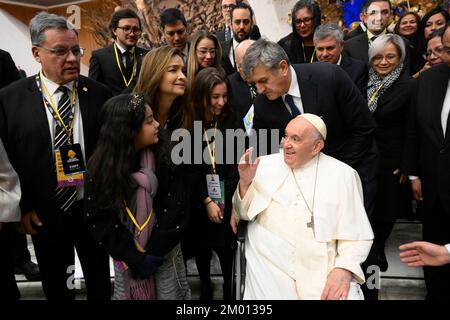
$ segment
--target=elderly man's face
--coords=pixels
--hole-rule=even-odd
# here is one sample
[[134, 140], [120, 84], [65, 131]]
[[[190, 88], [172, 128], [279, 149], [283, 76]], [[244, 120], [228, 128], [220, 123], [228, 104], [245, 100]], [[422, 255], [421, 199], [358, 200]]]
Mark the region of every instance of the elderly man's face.
[[344, 43], [339, 43], [333, 36], [329, 36], [322, 39], [315, 41], [315, 46], [316, 54], [318, 61], [323, 62], [328, 62], [333, 64], [337, 63], [340, 57], [342, 51], [344, 47]]
[[[81, 56], [79, 38], [74, 30], [48, 29], [44, 32], [45, 40], [42, 46], [32, 46], [32, 52], [34, 57], [37, 62], [41, 64], [44, 75], [50, 80], [61, 85], [68, 83], [78, 78], [80, 71], [80, 64]], [[62, 53], [68, 51], [64, 54]]]
[[374, 34], [378, 34], [382, 32], [388, 25], [391, 13], [388, 1], [376, 1], [371, 4], [368, 8], [364, 16], [364, 21], [369, 31]]
[[278, 99], [282, 95], [287, 93], [289, 89], [291, 78], [289, 67], [286, 61], [282, 60], [277, 70], [273, 71], [261, 64], [259, 64], [254, 68], [252, 72], [246, 80], [247, 82], [255, 84], [259, 94], [263, 94], [270, 100], [274, 100]]
[[318, 154], [324, 145], [323, 140], [317, 140], [316, 130], [310, 122], [302, 118], [295, 118], [289, 122], [285, 130], [284, 143], [283, 141], [284, 159], [285, 163], [291, 168], [298, 168], [306, 164]]

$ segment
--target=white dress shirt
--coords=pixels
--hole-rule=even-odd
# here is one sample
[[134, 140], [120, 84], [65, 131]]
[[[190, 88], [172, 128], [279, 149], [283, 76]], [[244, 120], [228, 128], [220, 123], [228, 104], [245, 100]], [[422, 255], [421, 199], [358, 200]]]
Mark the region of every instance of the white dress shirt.
[[[74, 112], [73, 143], [77, 143], [81, 145], [84, 160], [86, 164], [86, 161], [84, 139], [83, 128], [83, 124], [80, 109], [79, 100], [77, 95], [75, 108]], [[41, 73], [41, 79], [43, 82], [56, 107], [63, 93], [60, 91], [58, 91], [59, 85], [48, 79]], [[54, 146], [54, 141], [56, 126], [57, 125], [51, 113], [48, 108], [44, 104], [50, 131], [53, 152], [55, 151]], [[77, 199], [80, 200], [84, 198], [84, 186], [77, 186]], [[69, 97], [72, 97], [73, 81], [71, 81], [63, 86], [70, 90], [68, 91]], [[43, 96], [45, 95], [45, 90], [42, 90]], [[52, 101], [48, 98], [47, 96], [48, 101]]]
[[293, 67], [291, 66], [290, 65], [291, 77], [291, 82], [290, 87], [288, 91], [285, 95], [282, 95], [283, 101], [286, 107], [290, 114], [292, 114], [291, 108], [289, 106], [285, 101], [285, 98], [287, 94], [291, 95], [295, 104], [298, 108], [301, 114], [305, 113], [304, 112], [301, 96], [300, 90], [296, 73]]
[[236, 49], [239, 44], [233, 37], [232, 40], [232, 47], [230, 47], [229, 58], [233, 67], [235, 68], [235, 51]]
[[[123, 65], [127, 68], [129, 67], [126, 64], [126, 58], [124, 54], [128, 49], [124, 48], [116, 41], [115, 43], [121, 54], [121, 57]], [[134, 53], [135, 49], [135, 47], [133, 47], [133, 48], [129, 50], [131, 54], [131, 58], [133, 58]]]

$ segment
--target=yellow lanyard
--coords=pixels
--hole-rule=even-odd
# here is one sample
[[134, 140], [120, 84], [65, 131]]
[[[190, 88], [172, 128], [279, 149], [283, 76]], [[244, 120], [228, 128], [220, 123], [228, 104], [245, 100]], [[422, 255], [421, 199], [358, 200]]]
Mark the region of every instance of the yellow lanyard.
[[[211, 161], [213, 169], [213, 174], [216, 174], [215, 163], [215, 150], [216, 152], [215, 145], [216, 147], [215, 141], [216, 143], [215, 137], [214, 140], [212, 152], [211, 149], [210, 145], [206, 131], [205, 127], [204, 129], [204, 133], [206, 140], [208, 148], [209, 153], [211, 158]], [[215, 125], [214, 137], [216, 136], [217, 126], [217, 122], [216, 120]]]
[[[56, 105], [53, 100], [44, 82], [41, 77], [41, 85], [44, 91], [44, 93], [54, 112], [57, 118], [60, 122], [68, 137], [70, 142], [72, 134], [74, 123], [74, 116], [72, 119], [68, 128], [60, 116], [60, 115]], [[74, 106], [76, 103], [76, 96], [77, 98], [75, 83], [73, 85], [72, 91], [71, 106]]]
[[117, 48], [116, 43], [114, 43], [114, 48], [116, 57], [116, 61], [126, 87], [130, 87], [129, 86], [132, 81], [133, 80], [136, 69], [136, 57], [134, 54], [134, 61], [132, 74], [129, 81], [127, 81], [122, 69], [119, 59], [119, 56]]
[[[306, 63], [306, 56], [304, 43], [302, 41], [302, 46], [303, 52], [304, 60]], [[314, 58], [315, 54], [315, 50], [314, 50], [309, 63], [313, 63]]]
[[384, 83], [381, 83], [377, 89], [369, 100], [369, 104], [368, 102], [369, 106], [374, 100], [376, 98]]
[[142, 226], [140, 226], [130, 210], [125, 203], [125, 208], [128, 215], [139, 232], [139, 234], [146, 228], [149, 223], [152, 216], [153, 211], [153, 207], [151, 210], [149, 214], [147, 219]]

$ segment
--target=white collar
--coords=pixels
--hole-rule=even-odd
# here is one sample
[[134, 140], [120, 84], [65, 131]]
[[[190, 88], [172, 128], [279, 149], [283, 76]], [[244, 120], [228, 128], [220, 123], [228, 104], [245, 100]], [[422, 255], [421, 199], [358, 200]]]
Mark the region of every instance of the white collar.
[[[43, 81], [48, 92], [51, 96], [53, 96], [61, 85], [58, 84], [50, 80], [46, 77], [44, 75], [42, 71], [41, 70], [40, 75], [41, 81]], [[74, 80], [70, 82], [63, 85], [63, 86], [70, 90], [68, 91], [71, 92], [72, 92]]]
[[369, 41], [372, 37], [376, 36], [374, 37], [378, 37], [380, 36], [386, 34], [386, 29], [383, 30], [380, 34], [376, 35], [370, 32], [371, 31], [367, 29], [367, 34]]
[[[121, 54], [122, 54], [126, 51], [129, 49], [124, 48], [120, 45], [118, 41], [115, 41], [115, 43]], [[135, 48], [135, 47], [134, 47], [130, 49], [129, 50], [133, 55]]]
[[291, 80], [290, 87], [287, 93], [283, 95], [283, 99], [288, 94], [292, 96], [297, 98], [301, 98], [297, 75], [293, 67], [291, 66], [289, 66], [291, 74]]
[[340, 66], [341, 64], [342, 58], [342, 54], [341, 54], [336, 64]]

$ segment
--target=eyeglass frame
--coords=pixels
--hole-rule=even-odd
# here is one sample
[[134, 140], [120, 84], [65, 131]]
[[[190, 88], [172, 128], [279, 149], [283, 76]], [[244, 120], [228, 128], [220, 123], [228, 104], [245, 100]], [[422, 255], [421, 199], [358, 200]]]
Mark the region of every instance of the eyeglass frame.
[[136, 36], [140, 36], [142, 33], [142, 29], [137, 27], [126, 26], [122, 27], [118, 26], [115, 28], [122, 29], [125, 34], [130, 34], [132, 33], [136, 35]]
[[[303, 24], [306, 26], [310, 26], [313, 23], [314, 17], [307, 17], [303, 19], [295, 19], [294, 21], [297, 26], [301, 26], [299, 25]], [[311, 19], [308, 22], [304, 20], [309, 19]]]
[[[435, 48], [435, 50], [427, 50], [425, 54], [427, 58], [428, 57], [432, 55], [430, 54], [434, 54], [436, 57], [440, 57], [442, 54], [442, 53], [446, 52], [445, 48], [444, 50], [444, 47], [437, 47], [439, 48]], [[450, 53], [450, 48], [447, 48], [447, 54], [448, 53]]]
[[237, 6], [233, 4], [229, 4], [231, 5], [223, 5], [221, 6], [222, 10], [226, 10], [228, 9], [232, 10], [233, 9]]
[[[48, 48], [43, 46], [37, 45], [35, 46], [46, 50], [54, 54], [59, 57], [65, 57], [68, 55], [69, 51], [76, 57], [80, 57], [84, 56], [85, 50], [85, 48], [79, 47], [69, 48], [71, 49], [65, 48]], [[79, 54], [75, 53], [74, 50], [79, 50]], [[60, 52], [63, 51], [64, 53], [59, 54], [58, 51]]]

